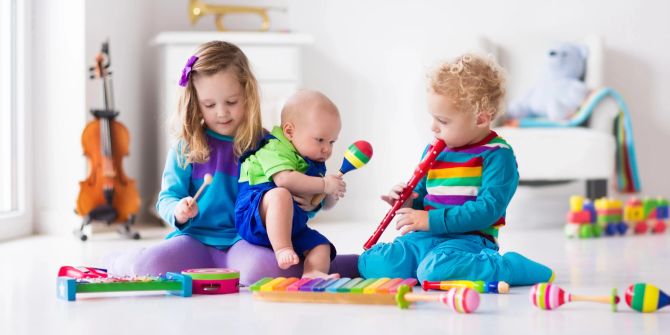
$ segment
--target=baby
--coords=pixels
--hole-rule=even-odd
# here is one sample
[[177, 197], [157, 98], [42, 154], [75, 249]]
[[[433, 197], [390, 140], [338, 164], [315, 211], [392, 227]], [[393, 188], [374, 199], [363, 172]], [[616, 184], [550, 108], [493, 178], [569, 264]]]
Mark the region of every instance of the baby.
[[[326, 237], [307, 226], [307, 221], [321, 208], [327, 209], [333, 207], [346, 191], [346, 186], [342, 178], [335, 175], [326, 175], [325, 161], [331, 156], [333, 145], [339, 135], [341, 124], [338, 108], [321, 92], [303, 90], [298, 92], [288, 99], [281, 113], [281, 127], [275, 127], [265, 137], [259, 149], [245, 154], [241, 159], [238, 200], [235, 207], [236, 227], [240, 236], [252, 244], [270, 247], [274, 250], [278, 265], [283, 270], [299, 263], [300, 258], [304, 257], [303, 277], [315, 278], [340, 277], [336, 274], [328, 275], [331, 260], [335, 257], [336, 250]], [[327, 194], [321, 203], [312, 206], [311, 199], [318, 194]]]

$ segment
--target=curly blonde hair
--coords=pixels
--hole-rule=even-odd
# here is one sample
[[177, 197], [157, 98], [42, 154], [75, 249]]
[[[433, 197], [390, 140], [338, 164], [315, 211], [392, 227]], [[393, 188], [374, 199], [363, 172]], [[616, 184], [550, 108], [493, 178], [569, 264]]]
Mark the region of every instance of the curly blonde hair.
[[478, 114], [483, 112], [490, 114], [492, 120], [503, 113], [505, 94], [505, 76], [502, 69], [491, 59], [471, 54], [465, 54], [440, 65], [430, 76], [430, 87], [435, 93], [449, 97], [454, 103], [456, 108], [462, 111]]
[[260, 107], [260, 97], [258, 89], [258, 84], [251, 70], [247, 57], [236, 45], [222, 41], [212, 41], [201, 45], [195, 55], [199, 58], [193, 65], [186, 85], [179, 101], [179, 107], [176, 116], [176, 137], [181, 143], [181, 154], [185, 159], [184, 166], [193, 163], [204, 163], [209, 159], [210, 151], [205, 133], [205, 129], [196, 90], [193, 84], [194, 78], [200, 76], [210, 76], [216, 73], [230, 69], [234, 71], [244, 92], [245, 114], [234, 136], [234, 152], [237, 157], [241, 156], [244, 152], [253, 148], [259, 143], [263, 135]]

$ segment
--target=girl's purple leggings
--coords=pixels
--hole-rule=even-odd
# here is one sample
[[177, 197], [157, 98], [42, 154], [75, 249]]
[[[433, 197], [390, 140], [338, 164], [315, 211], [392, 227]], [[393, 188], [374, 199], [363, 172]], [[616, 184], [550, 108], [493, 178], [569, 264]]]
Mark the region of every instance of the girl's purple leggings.
[[[302, 263], [285, 270], [279, 269], [273, 250], [268, 248], [253, 245], [243, 240], [237, 241], [227, 252], [203, 244], [194, 238], [184, 235], [173, 237], [153, 246], [119, 254], [109, 255], [102, 261], [110, 274], [120, 276], [131, 275], [156, 275], [196, 268], [232, 268], [240, 271], [240, 284], [249, 285], [264, 277], [300, 277], [302, 273]], [[338, 255], [331, 264], [331, 273], [338, 273], [343, 277], [355, 278], [359, 276], [357, 263], [359, 255]]]

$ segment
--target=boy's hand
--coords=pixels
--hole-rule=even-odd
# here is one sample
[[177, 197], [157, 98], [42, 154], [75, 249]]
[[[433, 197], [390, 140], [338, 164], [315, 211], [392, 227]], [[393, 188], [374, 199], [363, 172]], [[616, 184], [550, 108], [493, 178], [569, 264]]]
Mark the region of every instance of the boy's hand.
[[[406, 186], [406, 183], [399, 183], [392, 187], [392, 188], [388, 195], [381, 195], [381, 199], [386, 202], [391, 206], [393, 206], [393, 203], [400, 198], [400, 195]], [[418, 198], [418, 193], [412, 192], [411, 196], [406, 201], [402, 207], [408, 207], [411, 203], [412, 200]]]
[[343, 180], [342, 176], [332, 175], [328, 175], [323, 177], [324, 185], [324, 193], [328, 195], [332, 195], [338, 198], [343, 197], [346, 190], [346, 184]]
[[396, 224], [396, 229], [401, 231], [401, 235], [405, 235], [407, 233], [411, 231], [429, 231], [428, 215], [428, 211], [421, 210], [417, 210], [410, 208], [401, 208], [395, 213], [400, 216]]
[[197, 202], [194, 202], [192, 197], [186, 197], [181, 199], [177, 205], [175, 206], [174, 215], [176, 219], [179, 224], [184, 224], [190, 219], [194, 217], [198, 214], [199, 209], [198, 208]]

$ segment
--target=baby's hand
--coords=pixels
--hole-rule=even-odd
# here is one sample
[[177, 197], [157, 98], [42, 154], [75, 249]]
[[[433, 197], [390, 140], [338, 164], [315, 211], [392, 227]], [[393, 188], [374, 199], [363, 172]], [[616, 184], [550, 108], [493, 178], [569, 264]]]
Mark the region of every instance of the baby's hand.
[[307, 212], [313, 211], [318, 205], [318, 202], [315, 206], [311, 203], [312, 197], [312, 195], [307, 196], [303, 195], [294, 194], [293, 196], [293, 200], [297, 203], [300, 208]]
[[396, 213], [399, 217], [399, 218], [396, 224], [396, 229], [400, 231], [401, 235], [404, 235], [409, 232], [414, 231], [429, 231], [428, 211], [411, 209], [412, 208], [400, 208]]
[[338, 198], [343, 197], [346, 190], [346, 184], [343, 180], [342, 176], [332, 175], [328, 175], [323, 178], [324, 182], [324, 193], [328, 195], [332, 195]]
[[[394, 185], [388, 195], [381, 195], [381, 199], [386, 202], [393, 207], [394, 202], [400, 198], [400, 195], [406, 187], [406, 183], [400, 183], [395, 185]], [[418, 193], [412, 192], [410, 198], [406, 200], [402, 207], [408, 207], [411, 201], [418, 197]]]
[[176, 219], [179, 224], [184, 224], [190, 219], [196, 216], [199, 210], [197, 202], [194, 202], [192, 197], [186, 197], [181, 199], [175, 208], [174, 213]]

